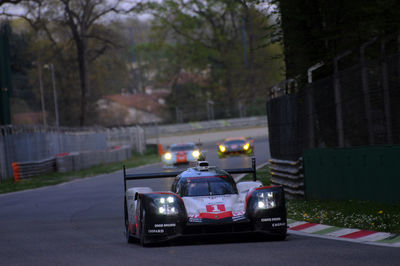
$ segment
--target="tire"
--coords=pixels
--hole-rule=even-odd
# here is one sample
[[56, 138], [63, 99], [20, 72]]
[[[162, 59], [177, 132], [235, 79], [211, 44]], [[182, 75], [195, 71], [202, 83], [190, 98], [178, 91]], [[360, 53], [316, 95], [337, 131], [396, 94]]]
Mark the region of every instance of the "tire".
[[124, 210], [125, 226], [125, 235], [127, 243], [134, 243], [135, 241], [134, 237], [132, 237], [130, 233], [128, 224], [129, 224], [128, 218], [127, 209], [126, 201], [124, 201]]
[[135, 243], [135, 238], [131, 236], [128, 226], [126, 226], [125, 230], [126, 240], [128, 244]]
[[140, 245], [144, 247], [146, 247], [148, 244], [146, 240], [145, 233], [145, 221], [146, 223], [145, 218], [146, 218], [145, 215], [146, 215], [145, 210], [143, 210], [142, 215], [141, 221], [140, 236]]
[[287, 230], [285, 229], [286, 230], [282, 230], [282, 232], [281, 232], [275, 236], [275, 239], [278, 241], [284, 241], [286, 238], [287, 234]]

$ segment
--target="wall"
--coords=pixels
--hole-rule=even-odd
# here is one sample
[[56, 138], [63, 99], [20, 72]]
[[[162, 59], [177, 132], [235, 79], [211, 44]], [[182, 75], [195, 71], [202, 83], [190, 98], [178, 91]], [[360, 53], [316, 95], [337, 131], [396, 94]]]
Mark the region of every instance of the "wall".
[[400, 203], [400, 173], [399, 169], [400, 163], [400, 145], [394, 146], [382, 146], [351, 148], [334, 148], [312, 149], [304, 151], [303, 157], [304, 163], [305, 195], [307, 199], [338, 200], [346, 200], [350, 199], [375, 201], [384, 202]]

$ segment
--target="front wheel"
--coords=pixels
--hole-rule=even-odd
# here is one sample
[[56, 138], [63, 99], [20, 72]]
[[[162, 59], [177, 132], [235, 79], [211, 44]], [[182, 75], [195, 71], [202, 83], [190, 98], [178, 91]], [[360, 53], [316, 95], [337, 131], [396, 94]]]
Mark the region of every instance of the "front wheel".
[[144, 247], [148, 245], [147, 240], [146, 242], [145, 231], [145, 225], [146, 221], [145, 221], [146, 219], [145, 214], [146, 216], [145, 210], [143, 210], [141, 222], [140, 239], [140, 244]]
[[126, 239], [127, 243], [134, 243], [135, 241], [134, 237], [131, 236], [128, 226], [126, 226], [125, 231]]
[[281, 230], [278, 234], [274, 236], [274, 239], [278, 241], [284, 241], [286, 239], [287, 233], [287, 229], [282, 229], [284, 230]]
[[124, 210], [125, 226], [125, 235], [127, 243], [133, 243], [135, 239], [131, 236], [129, 228], [129, 224], [127, 210], [127, 205], [125, 200], [124, 203]]

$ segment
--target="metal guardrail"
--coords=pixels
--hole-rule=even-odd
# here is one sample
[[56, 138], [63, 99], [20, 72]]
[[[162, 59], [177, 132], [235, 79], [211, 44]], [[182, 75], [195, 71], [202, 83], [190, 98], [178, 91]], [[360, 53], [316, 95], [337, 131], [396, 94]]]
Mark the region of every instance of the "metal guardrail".
[[54, 157], [52, 158], [48, 158], [43, 160], [37, 161], [19, 162], [21, 163], [15, 162], [12, 163], [12, 167], [14, 172], [14, 180], [17, 181], [21, 179], [23, 179], [46, 173], [53, 172], [56, 170], [56, 161]]
[[107, 163], [120, 162], [128, 159], [131, 157], [132, 149], [129, 145], [124, 146], [112, 149], [101, 151], [76, 152], [63, 154], [56, 157], [57, 167], [57, 172], [64, 172], [77, 171], [91, 167], [102, 163], [107, 164]]
[[42, 174], [53, 172], [64, 172], [77, 171], [88, 168], [92, 166], [104, 163], [120, 162], [129, 159], [131, 156], [132, 148], [129, 146], [124, 146], [102, 151], [79, 152], [75, 152], [60, 154], [56, 156], [42, 160], [29, 161], [25, 162], [13, 162], [12, 166], [14, 177], [14, 181], [17, 181]]
[[305, 195], [304, 190], [304, 182], [303, 167], [302, 158], [300, 157], [297, 161], [293, 161], [274, 159], [273, 158], [269, 160], [270, 164], [271, 178], [271, 183], [277, 185], [282, 185], [286, 194], [287, 198], [304, 198]]

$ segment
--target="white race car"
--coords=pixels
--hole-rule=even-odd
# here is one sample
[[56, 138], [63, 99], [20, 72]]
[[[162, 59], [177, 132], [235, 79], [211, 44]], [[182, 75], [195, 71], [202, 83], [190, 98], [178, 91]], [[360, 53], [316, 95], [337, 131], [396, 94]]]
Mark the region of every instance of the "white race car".
[[[143, 246], [150, 243], [166, 241], [178, 237], [204, 234], [227, 233], [244, 233], [271, 234], [276, 236], [281, 240], [285, 239], [287, 230], [287, 222], [284, 192], [282, 186], [264, 186], [258, 181], [247, 181], [236, 183], [230, 174], [252, 172], [255, 178], [255, 162], [253, 158], [253, 168], [223, 170], [216, 167], [209, 166], [207, 161], [200, 161], [197, 166], [182, 172], [166, 172], [146, 174], [126, 174], [124, 169], [124, 182], [125, 192], [124, 209], [126, 237], [129, 244], [137, 238]], [[168, 177], [175, 177], [170, 191], [162, 192], [156, 192], [148, 187], [134, 187], [127, 189], [126, 180]]]
[[170, 145], [164, 153], [163, 152], [162, 159], [165, 167], [172, 167], [176, 165], [193, 163], [199, 160], [203, 155], [199, 145], [189, 142], [191, 143], [174, 144]]

